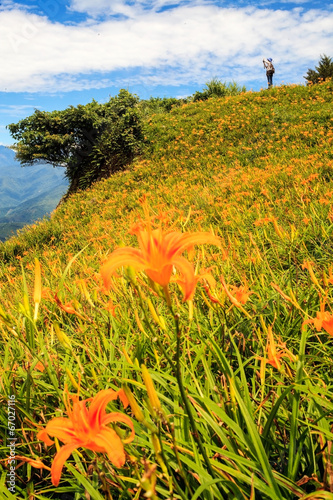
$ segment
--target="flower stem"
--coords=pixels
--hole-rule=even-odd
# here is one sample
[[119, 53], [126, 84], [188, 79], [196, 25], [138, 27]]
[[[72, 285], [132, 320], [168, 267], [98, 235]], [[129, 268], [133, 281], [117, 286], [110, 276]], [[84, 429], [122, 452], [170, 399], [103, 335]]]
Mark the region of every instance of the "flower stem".
[[176, 327], [177, 338], [176, 359], [176, 368], [175, 373], [181, 396], [187, 412], [192, 430], [193, 436], [197, 444], [205, 462], [210, 475], [214, 478], [216, 477], [213, 469], [211, 465], [205, 449], [202, 443], [192, 411], [183, 383], [181, 369], [180, 359], [181, 355], [180, 351], [181, 343], [181, 331], [179, 323], [179, 317], [176, 313], [174, 316]]

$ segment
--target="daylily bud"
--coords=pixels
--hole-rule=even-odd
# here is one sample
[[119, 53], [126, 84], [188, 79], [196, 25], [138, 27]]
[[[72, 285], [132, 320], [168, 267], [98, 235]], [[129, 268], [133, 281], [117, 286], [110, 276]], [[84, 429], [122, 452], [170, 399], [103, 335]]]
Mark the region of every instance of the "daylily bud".
[[53, 327], [59, 341], [64, 348], [68, 348], [70, 349], [72, 347], [71, 344], [69, 337], [63, 332], [62, 331], [59, 326], [58, 323], [54, 322]]
[[79, 386], [72, 374], [68, 368], [66, 368], [66, 372], [71, 381], [72, 384], [74, 388], [78, 390], [79, 388]]
[[158, 326], [162, 327], [159, 317], [155, 309], [155, 308], [150, 299], [147, 299], [147, 304], [150, 312], [153, 318], [158, 325]]
[[145, 365], [141, 365], [142, 373], [143, 380], [147, 390], [149, 400], [152, 406], [153, 411], [159, 410], [161, 409], [161, 405], [155, 389], [150, 375]]
[[36, 257], [35, 262], [35, 278], [34, 291], [33, 298], [35, 305], [34, 317], [34, 321], [36, 321], [38, 314], [38, 310], [41, 299], [41, 294], [42, 296], [41, 289], [41, 268], [39, 260]]
[[139, 422], [144, 422], [145, 418], [132, 393], [127, 385], [123, 385], [123, 389], [125, 393], [132, 411], [135, 417]]
[[131, 365], [133, 365], [133, 363], [126, 350], [123, 347], [122, 351], [125, 357], [127, 362]]

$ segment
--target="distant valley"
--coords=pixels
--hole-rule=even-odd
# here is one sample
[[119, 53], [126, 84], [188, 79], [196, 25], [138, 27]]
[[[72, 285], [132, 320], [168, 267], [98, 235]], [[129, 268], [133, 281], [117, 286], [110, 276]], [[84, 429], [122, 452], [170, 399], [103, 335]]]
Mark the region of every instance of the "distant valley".
[[40, 164], [29, 167], [21, 167], [20, 163], [15, 160], [15, 155], [14, 151], [4, 146], [0, 146], [0, 242], [4, 241], [14, 234], [17, 230], [40, 219], [49, 214], [55, 209], [61, 198], [66, 193], [68, 186], [68, 181], [64, 177], [65, 169], [61, 167], [55, 168], [47, 164]]

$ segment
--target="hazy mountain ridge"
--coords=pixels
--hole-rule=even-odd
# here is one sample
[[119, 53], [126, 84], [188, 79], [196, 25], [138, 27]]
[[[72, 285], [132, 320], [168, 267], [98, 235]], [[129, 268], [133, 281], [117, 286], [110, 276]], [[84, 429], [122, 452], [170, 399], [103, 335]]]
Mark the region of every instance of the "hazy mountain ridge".
[[65, 168], [54, 168], [47, 164], [40, 164], [29, 167], [21, 167], [20, 163], [15, 159], [15, 152], [7, 147], [0, 146], [0, 241], [3, 241], [9, 237], [12, 232], [49, 214], [55, 209], [59, 201], [68, 189], [68, 181], [64, 178]]

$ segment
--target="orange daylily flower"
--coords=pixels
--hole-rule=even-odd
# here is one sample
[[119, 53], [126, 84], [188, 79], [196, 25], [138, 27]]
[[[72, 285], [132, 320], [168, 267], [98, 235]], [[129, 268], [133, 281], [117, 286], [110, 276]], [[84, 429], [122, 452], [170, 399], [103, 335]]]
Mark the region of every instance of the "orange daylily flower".
[[203, 287], [212, 303], [220, 304], [221, 306], [220, 300], [211, 293], [211, 287], [209, 285], [205, 284]]
[[54, 298], [57, 304], [63, 311], [68, 313], [71, 314], [76, 314], [76, 310], [74, 309], [72, 305], [72, 301], [66, 304], [63, 304], [56, 293], [54, 296]]
[[[131, 430], [130, 436], [124, 442], [131, 442], [134, 438], [134, 428], [131, 419], [126, 415], [118, 412], [108, 413], [105, 410], [107, 405], [110, 401], [115, 400], [119, 397], [124, 405], [124, 407], [128, 407], [128, 400], [123, 390], [115, 391], [111, 389], [107, 389], [99, 392], [95, 397], [79, 401], [78, 395], [69, 395], [67, 390], [67, 399], [65, 403], [68, 418], [62, 417], [57, 417], [48, 422], [45, 428], [38, 433], [37, 438], [43, 441], [48, 447], [54, 443], [48, 436], [56, 437], [65, 444], [57, 453], [52, 464], [51, 471], [52, 482], [55, 487], [59, 484], [63, 466], [65, 462], [74, 450], [80, 447], [84, 447], [96, 452], [107, 453], [110, 460], [116, 467], [122, 467], [126, 460], [123, 443], [115, 430], [107, 426], [112, 422], [122, 422], [129, 426]], [[71, 409], [69, 402], [70, 397], [73, 401], [73, 405]], [[87, 408], [87, 402], [91, 402], [89, 408]]]
[[[224, 290], [225, 292], [232, 304], [242, 311], [247, 317], [251, 318], [250, 314], [242, 307], [242, 303], [235, 297], [231, 294], [226, 284], [223, 276], [221, 276], [220, 279], [221, 282]], [[244, 299], [243, 295], [241, 295], [241, 298]]]
[[60, 309], [69, 314], [73, 314], [84, 320], [87, 319], [81, 315], [72, 305], [73, 300], [65, 304], [62, 303], [57, 294], [56, 292], [54, 296], [55, 301], [60, 308]]
[[306, 269], [308, 270], [312, 281], [315, 285], [319, 286], [319, 283], [314, 273], [313, 267], [314, 263], [310, 261], [306, 261], [306, 259], [302, 264], [302, 266], [301, 266], [303, 270]]
[[320, 306], [320, 311], [316, 313], [316, 318], [310, 319], [303, 322], [303, 326], [304, 325], [312, 323], [315, 327], [318, 332], [323, 329], [324, 329], [328, 334], [333, 336], [333, 316], [330, 312], [326, 311], [325, 310], [325, 305], [323, 302]]
[[117, 249], [110, 255], [102, 266], [101, 273], [106, 288], [110, 288], [111, 284], [111, 277], [120, 266], [132, 266], [138, 271], [144, 270], [147, 275], [150, 279], [164, 288], [166, 288], [170, 281], [174, 267], [181, 272], [182, 276], [181, 284], [184, 294], [184, 300], [189, 300], [193, 295], [197, 280], [195, 277], [193, 265], [181, 255], [185, 250], [192, 249], [194, 245], [207, 244], [221, 245], [219, 239], [211, 233], [207, 232], [181, 233], [176, 231], [168, 233], [163, 232], [161, 227], [152, 230], [148, 223], [147, 229], [143, 229], [141, 225], [139, 223], [130, 231], [136, 235], [139, 243], [139, 248], [126, 247]]
[[268, 363], [272, 365], [275, 369], [281, 370], [281, 363], [280, 359], [284, 357], [288, 358], [292, 361], [296, 360], [295, 359], [294, 355], [287, 349], [284, 343], [279, 342], [278, 347], [281, 347], [281, 349], [277, 351], [277, 346], [275, 342], [274, 337], [271, 326], [268, 326], [268, 330], [267, 343], [266, 347], [267, 357], [257, 357], [262, 361], [264, 365]]
[[35, 369], [41, 372], [44, 372], [45, 371], [45, 367], [43, 363], [39, 361], [38, 361], [36, 365], [35, 364]]
[[272, 221], [272, 218], [270, 217], [264, 217], [266, 218], [259, 219], [254, 222], [255, 227], [256, 226], [259, 226]]
[[230, 286], [232, 294], [238, 302], [244, 305], [245, 305], [248, 300], [250, 295], [254, 293], [255, 292], [250, 291], [248, 287], [249, 286]]
[[50, 288], [48, 287], [44, 287], [41, 292], [41, 297], [44, 299], [48, 300], [52, 300], [53, 294]]
[[105, 309], [109, 312], [110, 312], [113, 317], [116, 317], [116, 308], [118, 308], [121, 306], [118, 304], [113, 304], [113, 302], [111, 298], [105, 307]]
[[[222, 275], [220, 279], [224, 290], [229, 298], [233, 304], [237, 306], [246, 304], [248, 300], [250, 295], [255, 292], [250, 291], [247, 285], [243, 286], [235, 286], [231, 285], [230, 288], [231, 292], [229, 291]], [[212, 302], [221, 304], [220, 300], [210, 292], [210, 288], [211, 289], [215, 287], [210, 285], [211, 286], [204, 285], [204, 289], [206, 290], [207, 294]], [[206, 278], [206, 276], [203, 277]]]

